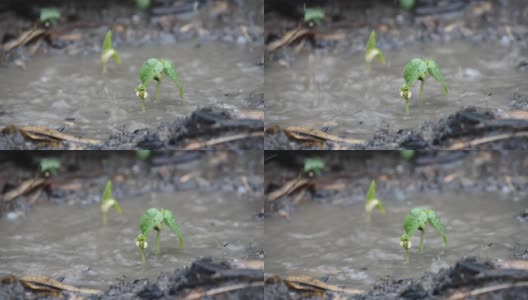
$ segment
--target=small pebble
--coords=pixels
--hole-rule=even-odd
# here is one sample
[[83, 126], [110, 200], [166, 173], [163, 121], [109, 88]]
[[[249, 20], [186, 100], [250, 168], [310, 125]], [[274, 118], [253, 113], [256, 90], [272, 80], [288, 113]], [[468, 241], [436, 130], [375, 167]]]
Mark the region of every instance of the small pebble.
[[18, 214], [15, 212], [9, 212], [6, 216], [7, 219], [10, 220], [16, 220], [18, 218]]

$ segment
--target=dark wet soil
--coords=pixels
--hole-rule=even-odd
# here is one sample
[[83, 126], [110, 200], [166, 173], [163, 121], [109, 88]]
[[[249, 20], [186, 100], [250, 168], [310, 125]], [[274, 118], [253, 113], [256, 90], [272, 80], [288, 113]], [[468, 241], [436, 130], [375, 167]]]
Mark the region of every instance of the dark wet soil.
[[[223, 191], [233, 191], [255, 197], [262, 197], [263, 169], [261, 151], [221, 151], [217, 152], [201, 151], [153, 151], [149, 159], [143, 160], [137, 159], [135, 151], [55, 151], [51, 152], [43, 151], [0, 151], [0, 189], [2, 193], [0, 204], [0, 217], [16, 218], [30, 212], [32, 206], [49, 203], [59, 205], [63, 204], [84, 206], [99, 203], [102, 189], [108, 179], [112, 179], [114, 195], [119, 199], [151, 192], [169, 192], [191, 190], [208, 192]], [[52, 175], [41, 188], [26, 193], [10, 201], [4, 201], [5, 194], [17, 188], [23, 182], [36, 177], [43, 177], [39, 172], [39, 163], [41, 158], [58, 158], [61, 163], [61, 168], [57, 175]], [[236, 159], [237, 165], [231, 162]]]
[[[306, 6], [323, 7], [327, 16], [323, 22], [314, 28], [315, 34], [300, 50], [294, 44], [266, 54], [266, 64], [278, 64], [287, 66], [295, 60], [299, 52], [308, 52], [316, 50], [322, 53], [346, 53], [352, 55], [364, 52], [365, 43], [372, 29], [378, 32], [378, 47], [383, 50], [401, 50], [407, 47], [432, 43], [448, 43], [459, 39], [476, 45], [487, 41], [496, 47], [505, 47], [523, 54], [517, 58], [517, 69], [523, 71], [528, 60], [526, 56], [528, 45], [527, 26], [528, 6], [525, 1], [461, 1], [457, 0], [439, 1], [424, 1], [418, 1], [414, 11], [408, 12], [400, 9], [394, 1], [335, 1], [331, 2], [309, 1]], [[527, 149], [526, 128], [519, 124], [525, 122], [526, 117], [506, 118], [497, 116], [503, 112], [487, 107], [465, 108], [449, 116], [441, 116], [416, 128], [395, 128], [389, 124], [380, 124], [378, 133], [362, 144], [354, 145], [323, 141], [322, 145], [291, 139], [271, 124], [267, 124], [264, 148], [270, 150], [323, 149], [447, 149], [453, 147], [465, 149]], [[284, 5], [279, 1], [268, 1], [266, 6], [265, 25], [266, 42], [268, 46], [301, 22], [303, 13], [303, 1], [290, 1], [288, 5]], [[512, 90], [511, 96], [503, 102], [508, 103], [511, 111], [526, 111], [527, 96]], [[315, 128], [332, 134], [331, 128]], [[454, 142], [468, 143], [462, 145]]]
[[528, 299], [528, 287], [526, 283], [528, 276], [528, 270], [525, 264], [502, 266], [485, 261], [479, 261], [474, 258], [463, 258], [452, 267], [442, 270], [435, 274], [427, 273], [421, 278], [413, 280], [392, 280], [388, 278], [377, 284], [371, 289], [360, 295], [350, 295], [328, 291], [302, 292], [292, 290], [280, 279], [273, 277], [266, 280], [264, 299], [400, 299]]
[[[0, 133], [0, 150], [52, 150], [56, 149], [75, 150], [129, 150], [134, 149], [165, 150], [169, 149], [182, 150], [205, 150], [209, 149], [222, 150], [254, 150], [263, 149], [263, 137], [264, 121], [260, 116], [252, 117], [235, 117], [225, 110], [214, 107], [200, 108], [185, 118], [170, 122], [164, 122], [156, 129], [146, 128], [130, 132], [123, 128], [121, 133], [111, 135], [108, 139], [94, 145], [90, 145], [64, 140], [56, 140], [52, 142], [44, 142], [40, 140], [32, 140], [25, 137], [16, 127], [6, 127]], [[250, 95], [250, 101], [259, 101], [264, 95]]]
[[[221, 1], [175, 1], [154, 0], [149, 10], [143, 11], [134, 6], [134, 1], [50, 1], [37, 2], [31, 1], [8, 1], [0, 3], [0, 35], [3, 46], [19, 37], [23, 32], [33, 29], [41, 7], [55, 7], [61, 11], [62, 17], [59, 23], [49, 28], [44, 39], [7, 51], [2, 46], [0, 52], [0, 63], [16, 65], [24, 70], [31, 57], [50, 55], [93, 55], [101, 52], [101, 43], [108, 29], [113, 30], [113, 47], [139, 47], [151, 44], [172, 44], [190, 40], [202, 43], [219, 41], [244, 46], [259, 53], [263, 52], [263, 1], [254, 0], [240, 1], [231, 0]], [[140, 130], [113, 135], [95, 146], [82, 145], [65, 142], [46, 143], [28, 140], [11, 127], [6, 127], [0, 135], [0, 149], [154, 149], [186, 149], [190, 142], [199, 142], [214, 140], [212, 145], [191, 145], [203, 149], [262, 149], [263, 116], [249, 117], [229, 114], [218, 107], [198, 109], [192, 114], [181, 120], [166, 121], [157, 128]], [[263, 93], [259, 91], [247, 96], [247, 110], [257, 112], [263, 112]], [[50, 128], [58, 131], [62, 128]], [[219, 99], [226, 95], [218, 95]], [[211, 114], [202, 118], [203, 114]], [[37, 28], [43, 27], [37, 24]]]
[[[84, 296], [88, 299], [189, 299], [263, 299], [263, 282], [264, 274], [262, 269], [254, 266], [234, 266], [229, 263], [209, 258], [204, 258], [196, 261], [188, 268], [176, 270], [172, 273], [163, 273], [155, 280], [137, 280], [130, 282], [125, 281], [112, 285], [106, 290], [96, 295]], [[5, 278], [0, 283], [0, 299], [72, 299], [72, 293], [64, 292], [54, 295], [43, 293], [29, 293], [17, 279]]]

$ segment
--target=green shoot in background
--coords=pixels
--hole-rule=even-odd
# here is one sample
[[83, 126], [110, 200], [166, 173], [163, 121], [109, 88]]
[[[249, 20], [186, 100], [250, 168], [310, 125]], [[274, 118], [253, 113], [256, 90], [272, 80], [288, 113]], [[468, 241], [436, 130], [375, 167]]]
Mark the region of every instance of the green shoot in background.
[[400, 155], [404, 160], [409, 161], [414, 157], [416, 151], [414, 150], [400, 150]]
[[117, 212], [115, 213], [121, 213], [121, 209], [119, 204], [117, 200], [113, 197], [112, 192], [112, 181], [108, 180], [105, 187], [102, 197], [101, 205], [101, 209], [103, 217], [103, 224], [107, 225], [107, 214], [111, 207], [112, 208]]
[[155, 94], [156, 101], [159, 102], [160, 87], [163, 73], [165, 74], [173, 81], [177, 84], [179, 91], [180, 100], [183, 102], [184, 93], [182, 84], [173, 64], [170, 60], [163, 59], [149, 58], [143, 65], [140, 70], [139, 75], [141, 82], [135, 89], [137, 95], [141, 100], [141, 110], [145, 112], [144, 101], [148, 95], [147, 90], [153, 80], [157, 82]]
[[150, 7], [151, 3], [151, 1], [149, 0], [136, 0], [136, 5], [139, 9], [144, 10], [148, 9]]
[[118, 52], [113, 48], [112, 47], [112, 32], [108, 31], [105, 38], [103, 43], [103, 47], [101, 56], [102, 68], [102, 73], [104, 74], [106, 73], [107, 65], [108, 61], [112, 58], [116, 61], [117, 64], [121, 64], [122, 62]]
[[148, 244], [146, 243], [149, 233], [153, 230], [157, 230], [156, 241], [156, 254], [159, 255], [160, 251], [160, 235], [162, 228], [163, 222], [175, 233], [179, 240], [179, 244], [180, 248], [184, 248], [184, 239], [176, 222], [174, 216], [170, 210], [163, 209], [159, 210], [155, 208], [149, 208], [141, 217], [139, 226], [141, 233], [136, 239], [136, 244], [140, 250], [142, 262], [144, 262], [144, 250]]
[[415, 0], [400, 0], [400, 7], [405, 10], [409, 11], [413, 8], [415, 4]]
[[58, 159], [50, 158], [44, 158], [40, 160], [40, 172], [43, 173], [47, 178], [47, 174], [49, 174], [56, 175], [61, 165], [60, 161]]
[[400, 96], [404, 98], [406, 102], [406, 112], [408, 112], [408, 104], [409, 100], [412, 96], [411, 90], [416, 80], [420, 80], [421, 81], [419, 98], [421, 102], [423, 98], [424, 88], [425, 82], [428, 74], [438, 81], [442, 86], [447, 97], [448, 95], [448, 88], [441, 71], [438, 65], [434, 60], [428, 59], [424, 59], [414, 58], [406, 65], [404, 69], [403, 76], [405, 83], [400, 89]]
[[47, 26], [49, 26], [49, 24], [54, 25], [56, 24], [61, 17], [61, 14], [59, 10], [55, 8], [43, 8], [40, 10], [40, 14], [39, 21]]
[[310, 25], [311, 26], [315, 25], [319, 25], [322, 20], [324, 19], [325, 15], [325, 13], [323, 9], [319, 8], [306, 8], [304, 14], [304, 22]]
[[304, 172], [310, 176], [317, 175], [319, 175], [324, 168], [324, 162], [319, 158], [306, 158], [304, 164]]
[[151, 155], [152, 150], [136, 150], [135, 153], [137, 158], [141, 160], [147, 160]]
[[365, 60], [369, 67], [370, 70], [371, 68], [371, 64], [374, 59], [377, 58], [380, 63], [385, 64], [384, 56], [382, 51], [376, 47], [376, 32], [372, 31], [368, 40], [367, 45], [365, 57]]
[[374, 208], [377, 208], [380, 212], [380, 213], [384, 214], [385, 212], [382, 202], [377, 198], [376, 191], [376, 181], [372, 180], [368, 190], [366, 198], [365, 211], [367, 212], [367, 216], [369, 221], [371, 220], [371, 215]]
[[400, 241], [400, 245], [404, 248], [405, 252], [405, 259], [407, 264], [409, 261], [409, 250], [411, 246], [411, 238], [415, 231], [418, 230], [421, 232], [420, 237], [420, 253], [424, 252], [423, 251], [424, 236], [426, 230], [427, 224], [431, 225], [440, 235], [443, 238], [444, 246], [447, 250], [448, 242], [447, 237], [443, 226], [437, 214], [431, 209], [427, 209], [413, 208], [405, 217], [403, 226], [405, 233], [401, 236]]

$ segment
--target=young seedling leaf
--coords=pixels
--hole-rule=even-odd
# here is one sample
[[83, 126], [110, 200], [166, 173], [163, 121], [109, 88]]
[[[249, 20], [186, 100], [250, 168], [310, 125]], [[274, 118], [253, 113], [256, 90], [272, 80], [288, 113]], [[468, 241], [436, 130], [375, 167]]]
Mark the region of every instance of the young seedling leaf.
[[121, 213], [121, 209], [117, 200], [113, 197], [112, 190], [112, 184], [110, 180], [108, 180], [103, 193], [102, 200], [102, 207], [103, 213], [106, 213], [109, 209], [111, 206], [116, 212], [117, 213]]
[[155, 208], [150, 208], [141, 216], [140, 221], [140, 225], [139, 227], [141, 231], [144, 236], [148, 236], [151, 231], [157, 226], [160, 225], [163, 221], [163, 215], [161, 211]]
[[404, 79], [406, 83], [406, 86], [410, 89], [413, 85], [416, 80], [421, 77], [424, 78], [426, 74], [427, 70], [427, 65], [422, 59], [414, 58], [405, 66], [403, 74]]
[[163, 218], [165, 223], [168, 227], [172, 229], [172, 230], [177, 236], [179, 240], [179, 244], [180, 248], [184, 249], [184, 239], [176, 222], [174, 216], [170, 210], [163, 210]]
[[365, 209], [369, 216], [369, 218], [371, 214], [375, 207], [376, 208], [382, 213], [385, 213], [385, 211], [382, 203], [381, 200], [377, 199], [376, 192], [376, 182], [372, 179], [367, 195], [367, 200], [365, 205]]
[[55, 175], [60, 168], [60, 164], [61, 165], [59, 160], [52, 158], [44, 158], [40, 160], [40, 170], [42, 173], [49, 172]]
[[314, 173], [317, 175], [319, 175], [324, 167], [324, 162], [319, 158], [307, 158], [306, 160], [305, 158], [304, 168], [304, 172], [307, 173], [313, 172]]
[[313, 22], [317, 24], [319, 24], [321, 21], [325, 16], [325, 11], [320, 8], [307, 8], [305, 9], [304, 18], [304, 22], [306, 23]]
[[427, 60], [427, 69], [430, 75], [438, 81], [442, 86], [446, 95], [447, 97], [448, 95], [448, 88], [440, 69], [437, 63], [433, 60]]
[[366, 52], [365, 57], [366, 62], [370, 64], [374, 58], [377, 58], [383, 65], [385, 62], [384, 57], [382, 51], [376, 47], [376, 35], [375, 31], [372, 31], [370, 35], [369, 39], [367, 43], [367, 48]]
[[165, 59], [161, 59], [161, 62], [163, 66], [164, 73], [172, 80], [177, 84], [179, 91], [179, 95], [182, 100], [184, 96], [184, 94], [183, 87], [179, 76], [176, 70], [172, 61]]
[[50, 23], [54, 24], [60, 19], [61, 15], [60, 11], [58, 9], [54, 8], [42, 8], [40, 11], [40, 16], [39, 21], [42, 23], [50, 22]]
[[416, 230], [421, 227], [425, 225], [428, 219], [427, 215], [423, 209], [417, 208], [413, 208], [406, 216], [404, 220], [404, 224], [403, 226], [404, 230], [408, 237], [411, 237]]
[[103, 66], [103, 73], [107, 72], [106, 71], [106, 65], [110, 59], [111, 58], [115, 60], [117, 64], [121, 64], [122, 62], [118, 52], [114, 49], [112, 47], [112, 32], [108, 31], [104, 40], [103, 45], [103, 50], [101, 55], [101, 59]]
[[162, 63], [157, 59], [153, 58], [150, 58], [143, 64], [140, 70], [140, 79], [144, 87], [147, 88], [150, 86], [151, 81], [158, 77], [158, 80], [161, 76], [164, 68]]
[[428, 223], [440, 234], [442, 238], [444, 243], [444, 247], [447, 248], [448, 244], [447, 236], [445, 235], [445, 231], [443, 226], [438, 216], [433, 210], [429, 209], [427, 211], [426, 209]]

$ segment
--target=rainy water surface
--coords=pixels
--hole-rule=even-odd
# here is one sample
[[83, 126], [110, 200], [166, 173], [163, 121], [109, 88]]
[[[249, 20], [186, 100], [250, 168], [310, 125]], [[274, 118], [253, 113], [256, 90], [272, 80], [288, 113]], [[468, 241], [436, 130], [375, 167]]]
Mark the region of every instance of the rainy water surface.
[[[516, 70], [520, 55], [528, 55], [528, 53], [519, 53], [508, 48], [486, 45], [472, 45], [461, 41], [438, 45], [428, 45], [423, 48], [411, 48], [385, 52], [386, 67], [375, 62], [370, 72], [362, 55], [354, 54], [335, 55], [317, 52], [300, 56], [291, 66], [286, 67], [276, 64], [266, 68], [265, 92], [266, 96], [266, 118], [267, 126], [274, 124], [285, 126], [301, 125], [316, 128], [330, 127], [332, 133], [366, 139], [371, 138], [374, 133], [390, 124], [392, 129], [412, 128], [420, 125], [425, 121], [436, 120], [467, 106], [477, 106], [493, 108], [505, 108], [515, 92], [528, 93], [527, 73]], [[431, 58], [436, 60], [440, 66], [449, 87], [449, 97], [446, 97], [440, 85], [431, 78], [425, 83], [424, 105], [417, 103], [419, 84], [415, 84], [409, 114], [405, 114], [405, 102], [399, 95], [399, 89], [403, 83], [402, 72], [405, 65], [413, 57]]]
[[[0, 275], [13, 274], [18, 276], [29, 275], [42, 275], [54, 278], [64, 277], [65, 283], [86, 287], [104, 288], [126, 276], [127, 280], [142, 278], [155, 278], [163, 271], [172, 272], [177, 268], [188, 266], [197, 258], [207, 256], [229, 260], [253, 258], [258, 249], [262, 249], [263, 233], [263, 222], [255, 217], [262, 207], [262, 199], [248, 199], [235, 193], [204, 193], [181, 192], [170, 194], [156, 194], [121, 201], [123, 215], [116, 215], [113, 211], [109, 213], [109, 223], [103, 227], [100, 206], [79, 207], [64, 205], [37, 206], [27, 217], [11, 221], [5, 218], [0, 219]], [[139, 233], [139, 219], [144, 210], [151, 207], [171, 209], [185, 239], [185, 249], [180, 251], [177, 237], [165, 225], [161, 234], [161, 253], [159, 257], [154, 254], [155, 233], [151, 233], [146, 251], [146, 262], [143, 266], [140, 262], [140, 254], [135, 244], [135, 238]]]
[[[312, 203], [304, 205], [287, 220], [279, 217], [266, 219], [266, 236], [264, 247], [266, 253], [265, 270], [267, 274], [292, 275], [306, 275], [316, 278], [328, 277], [328, 282], [358, 288], [366, 288], [371, 284], [388, 276], [394, 279], [418, 277], [428, 271], [435, 272], [452, 264], [464, 256], [475, 256], [494, 260], [511, 258], [517, 243], [525, 247], [528, 233], [528, 225], [519, 221], [515, 217], [526, 209], [527, 199], [515, 203], [509, 198], [493, 194], [472, 195], [456, 194], [451, 195], [425, 194], [411, 195], [406, 202], [385, 201], [386, 216], [375, 212], [371, 223], [367, 222], [363, 204], [346, 207]], [[404, 265], [404, 253], [399, 244], [399, 239], [403, 232], [402, 223], [406, 213], [413, 207], [433, 208], [437, 211], [445, 227], [449, 243], [447, 251], [443, 249], [442, 239], [429, 227], [425, 235], [424, 254], [418, 254], [419, 233], [413, 237], [409, 265]]]
[[[0, 126], [14, 124], [19, 126], [30, 125], [43, 125], [87, 138], [105, 138], [111, 133], [124, 130], [129, 132], [148, 127], [156, 127], [162, 121], [173, 121], [177, 118], [187, 115], [199, 107], [217, 105], [235, 113], [246, 108], [248, 96], [253, 92], [261, 92], [263, 85], [263, 69], [257, 65], [261, 55], [257, 50], [248, 50], [237, 46], [218, 43], [207, 43], [201, 44], [186, 42], [173, 45], [156, 46], [128, 49], [119, 49], [123, 62], [121, 66], [112, 61], [108, 63], [108, 73], [103, 78], [99, 55], [82, 56], [58, 55], [34, 58], [27, 66], [25, 71], [14, 67], [0, 69], [0, 90], [2, 94], [0, 104], [1, 117]], [[162, 81], [160, 103], [154, 101], [154, 83], [149, 90], [149, 100], [146, 105], [147, 111], [143, 114], [140, 109], [140, 100], [136, 97], [134, 89], [140, 83], [138, 73], [142, 64], [150, 57], [168, 58], [173, 61], [182, 80], [185, 92], [185, 104], [179, 102], [177, 86], [167, 78]]]

